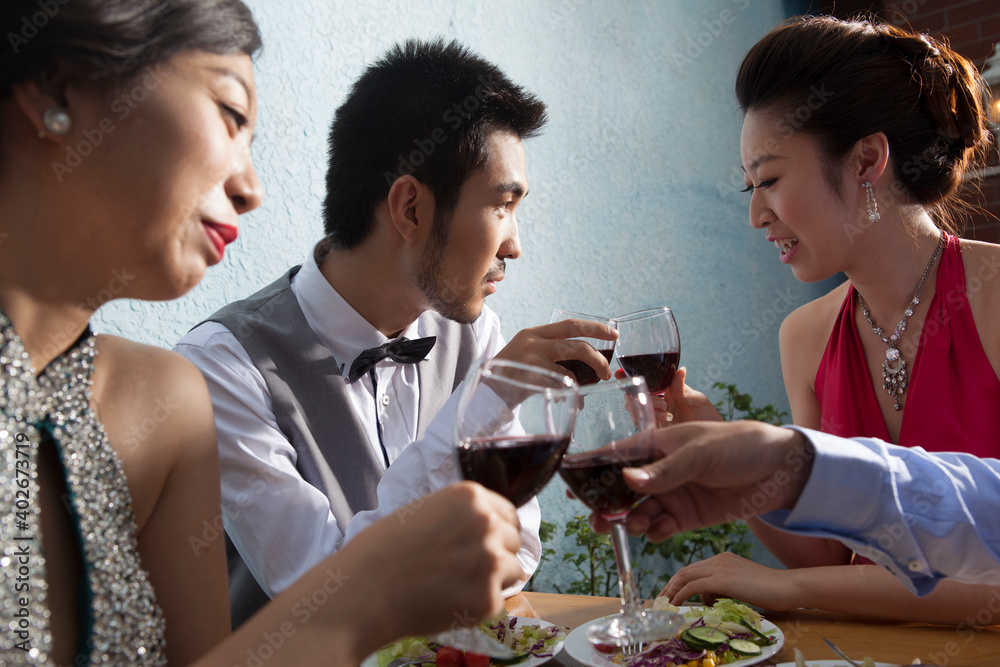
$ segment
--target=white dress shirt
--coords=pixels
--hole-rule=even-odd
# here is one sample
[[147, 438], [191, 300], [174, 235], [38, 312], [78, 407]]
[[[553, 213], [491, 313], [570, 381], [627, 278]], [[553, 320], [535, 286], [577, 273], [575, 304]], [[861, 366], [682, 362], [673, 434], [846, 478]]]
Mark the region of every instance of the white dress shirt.
[[[224, 525], [247, 566], [265, 592], [273, 598], [343, 544], [347, 527], [338, 525], [324, 492], [305, 481], [296, 469], [297, 453], [277, 426], [266, 382], [234, 335], [221, 323], [205, 322], [180, 339], [175, 349], [202, 370], [211, 394], [219, 445]], [[360, 514], [350, 523], [350, 537], [380, 517], [459, 479], [451, 437], [454, 412], [454, 396], [426, 429], [425, 438], [415, 444], [419, 398], [417, 367], [385, 360], [376, 365], [377, 397], [367, 374], [348, 387], [354, 412], [359, 416], [377, 459], [392, 464], [378, 486], [379, 510]], [[341, 373], [346, 379], [351, 363], [363, 350], [381, 345], [388, 340], [349, 305], [324, 278], [311, 254], [292, 280], [291, 289], [307, 323], [342, 366]], [[540, 513], [536, 499], [518, 510], [522, 528], [522, 548], [517, 557], [529, 577], [536, 567], [542, 550], [538, 537]], [[497, 315], [487, 307], [472, 326], [477, 346], [475, 357], [493, 357], [504, 345]], [[417, 321], [400, 335], [413, 339], [427, 335]], [[377, 432], [376, 410], [382, 429], [384, 456]]]

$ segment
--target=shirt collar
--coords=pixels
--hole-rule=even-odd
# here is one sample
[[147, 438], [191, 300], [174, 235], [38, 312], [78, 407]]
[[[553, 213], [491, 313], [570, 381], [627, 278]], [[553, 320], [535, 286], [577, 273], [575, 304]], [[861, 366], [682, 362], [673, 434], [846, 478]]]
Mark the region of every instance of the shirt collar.
[[[319, 269], [314, 252], [310, 252], [300, 271], [292, 278], [291, 287], [308, 325], [330, 351], [341, 366], [341, 374], [346, 377], [352, 362], [366, 349], [379, 346], [390, 340], [367, 321], [333, 288]], [[418, 338], [416, 321], [400, 334], [409, 338]]]

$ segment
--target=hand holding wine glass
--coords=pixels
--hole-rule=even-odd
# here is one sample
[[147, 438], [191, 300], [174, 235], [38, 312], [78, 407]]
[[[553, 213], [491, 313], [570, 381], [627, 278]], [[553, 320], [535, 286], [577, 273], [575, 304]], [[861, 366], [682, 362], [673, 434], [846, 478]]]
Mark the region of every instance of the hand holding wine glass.
[[455, 439], [460, 470], [464, 479], [475, 481], [507, 498], [519, 508], [537, 494], [556, 472], [569, 441], [576, 415], [577, 384], [572, 378], [540, 368], [506, 360], [492, 359], [482, 363], [465, 382], [458, 400]]
[[[566, 359], [555, 362], [573, 374], [580, 387], [596, 383], [601, 380], [594, 368], [585, 362], [577, 359]], [[559, 309], [554, 309], [550, 319], [550, 323], [571, 319], [603, 323], [613, 329], [615, 328], [615, 323], [612, 319]], [[590, 345], [610, 363], [615, 347], [615, 341], [596, 338], [581, 337], [573, 340], [580, 340]]]
[[626, 484], [622, 474], [627, 467], [646, 465], [656, 459], [655, 424], [650, 394], [642, 377], [593, 385], [580, 389], [580, 405], [570, 445], [559, 472], [575, 496], [594, 512], [611, 524], [613, 545], [619, 574], [622, 605], [622, 612], [611, 619], [596, 621], [585, 632], [592, 643], [622, 646], [632, 646], [670, 636], [683, 621], [679, 615], [641, 609], [632, 573], [625, 522], [628, 513], [643, 498]]
[[[505, 497], [518, 507], [526, 503], [540, 491], [556, 472], [569, 442], [576, 416], [578, 386], [572, 378], [546, 369], [501, 359], [491, 359], [476, 365], [463, 385], [458, 398], [454, 437], [459, 468], [464, 479], [476, 482]], [[512, 658], [514, 653], [498, 642], [487, 642], [488, 637], [474, 628], [458, 628], [438, 636], [438, 641], [457, 648], [501, 658]]]
[[[692, 421], [723, 421], [718, 409], [708, 398], [705, 394], [691, 387], [686, 384], [686, 371], [685, 367], [679, 367], [676, 371], [670, 384], [663, 393], [654, 395], [652, 403], [658, 427], [672, 426]], [[621, 379], [627, 377], [623, 371], [619, 369], [615, 373], [615, 377]]]
[[670, 385], [680, 360], [680, 337], [671, 308], [659, 307], [636, 312], [615, 318], [619, 336], [615, 354], [623, 372], [629, 377], [644, 377], [650, 392], [658, 394], [666, 390]]

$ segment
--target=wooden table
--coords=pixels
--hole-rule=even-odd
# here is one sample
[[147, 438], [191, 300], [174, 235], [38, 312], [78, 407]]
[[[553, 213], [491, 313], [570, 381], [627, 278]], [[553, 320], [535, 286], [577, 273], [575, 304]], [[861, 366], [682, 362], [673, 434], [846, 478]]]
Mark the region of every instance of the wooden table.
[[[773, 612], [766, 614], [766, 618], [777, 625], [785, 635], [785, 644], [781, 651], [770, 660], [759, 664], [768, 665], [794, 661], [794, 648], [801, 649], [808, 660], [832, 659], [836, 658], [821, 640], [827, 638], [834, 642], [848, 655], [857, 659], [869, 656], [878, 661], [908, 664], [919, 658], [924, 665], [934, 664], [949, 667], [1000, 667], [1000, 588], [996, 612], [984, 609], [979, 622], [993, 625], [971, 624], [957, 627], [875, 620], [816, 610], [801, 610], [781, 613]], [[523, 593], [508, 599], [507, 608], [513, 614], [540, 618], [572, 629], [596, 618], [619, 612], [619, 599], [542, 593]], [[566, 667], [579, 667], [579, 663], [563, 652], [554, 660]]]

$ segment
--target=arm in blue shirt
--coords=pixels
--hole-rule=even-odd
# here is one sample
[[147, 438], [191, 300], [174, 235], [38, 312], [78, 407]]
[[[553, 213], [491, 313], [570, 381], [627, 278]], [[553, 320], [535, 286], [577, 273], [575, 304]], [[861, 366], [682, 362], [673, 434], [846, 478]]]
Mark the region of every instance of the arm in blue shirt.
[[928, 453], [922, 449], [893, 446], [876, 439], [844, 439], [796, 427], [811, 443], [815, 451], [812, 473], [793, 509], [775, 511], [761, 516], [768, 524], [803, 535], [837, 539], [864, 556], [888, 568], [919, 596], [929, 593], [940, 579], [950, 578], [969, 583], [1000, 585], [1000, 461], [956, 453]]

